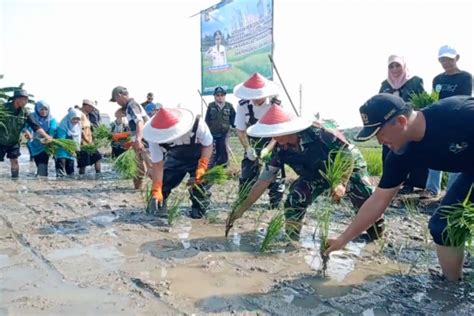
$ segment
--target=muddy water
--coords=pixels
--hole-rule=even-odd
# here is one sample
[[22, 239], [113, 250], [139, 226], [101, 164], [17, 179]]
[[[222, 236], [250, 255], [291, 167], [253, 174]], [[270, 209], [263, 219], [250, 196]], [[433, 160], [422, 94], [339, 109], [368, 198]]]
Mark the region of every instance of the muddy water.
[[[236, 180], [223, 187], [214, 187], [211, 215], [207, 219], [192, 220], [183, 215], [171, 229], [155, 217], [145, 214], [140, 194], [131, 188], [130, 181], [118, 180], [108, 164], [104, 163], [102, 176], [97, 177], [93, 172], [77, 179], [55, 179], [53, 169], [49, 179], [34, 178], [34, 165], [22, 159], [20, 180], [9, 180], [7, 164], [0, 164], [0, 314], [179, 314], [196, 314], [217, 313], [297, 315], [336, 314], [380, 315], [399, 314], [469, 314], [474, 306], [473, 290], [467, 282], [454, 286], [440, 280], [432, 243], [426, 237], [427, 215], [422, 212], [407, 213], [404, 209], [392, 209], [387, 213], [388, 231], [384, 242], [367, 244], [361, 240], [350, 243], [346, 249], [331, 255], [327, 278], [320, 275], [319, 240], [313, 237], [316, 224], [308, 211], [300, 242], [290, 243], [280, 238], [268, 254], [260, 254], [259, 250], [268, 222], [274, 213], [266, 211], [260, 216], [267, 203], [266, 197], [238, 222], [227, 240], [223, 235], [229, 204], [235, 197]], [[334, 234], [341, 231], [352, 217], [350, 207], [342, 205], [333, 215], [331, 230]], [[471, 270], [472, 260], [467, 260], [466, 277]], [[184, 214], [189, 210], [187, 201], [180, 209]]]

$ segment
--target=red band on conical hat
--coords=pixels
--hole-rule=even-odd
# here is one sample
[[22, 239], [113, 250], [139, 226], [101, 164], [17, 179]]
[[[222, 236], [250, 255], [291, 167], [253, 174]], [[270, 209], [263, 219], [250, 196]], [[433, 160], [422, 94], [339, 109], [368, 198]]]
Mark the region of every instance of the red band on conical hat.
[[283, 123], [291, 121], [291, 118], [289, 114], [285, 112], [283, 108], [280, 106], [276, 105], [272, 105], [260, 120], [259, 122], [262, 124], [271, 125]]
[[243, 85], [245, 87], [251, 89], [260, 89], [264, 87], [266, 82], [266, 79], [261, 75], [257, 72], [248, 79]]
[[173, 126], [179, 122], [181, 116], [180, 112], [175, 110], [164, 108], [162, 107], [153, 118], [151, 124], [152, 127], [158, 129], [165, 129], [169, 128]]

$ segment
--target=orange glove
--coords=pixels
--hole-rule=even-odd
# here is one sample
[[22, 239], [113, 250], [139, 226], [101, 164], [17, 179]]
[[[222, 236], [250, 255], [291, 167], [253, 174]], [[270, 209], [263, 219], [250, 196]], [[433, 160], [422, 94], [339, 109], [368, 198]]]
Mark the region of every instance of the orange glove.
[[153, 197], [155, 198], [158, 203], [162, 203], [163, 202], [162, 187], [162, 182], [155, 182], [157, 183], [153, 183], [152, 190], [151, 192]]
[[128, 138], [130, 136], [130, 132], [122, 132], [120, 133], [114, 133], [112, 136], [112, 141], [116, 141], [116, 142], [121, 140], [124, 139]]
[[200, 184], [205, 173], [208, 167], [209, 159], [207, 158], [200, 158], [198, 164], [197, 168], [195, 172], [195, 183]]
[[133, 144], [131, 141], [129, 141], [127, 142], [122, 145], [123, 147], [123, 148], [128, 150]]

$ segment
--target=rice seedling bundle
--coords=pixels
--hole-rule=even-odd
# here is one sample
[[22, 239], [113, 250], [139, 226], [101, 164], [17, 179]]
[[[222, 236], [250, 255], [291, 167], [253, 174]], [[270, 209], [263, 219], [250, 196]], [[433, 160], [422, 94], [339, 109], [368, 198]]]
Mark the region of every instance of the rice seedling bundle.
[[175, 221], [181, 217], [181, 213], [179, 208], [182, 200], [182, 198], [180, 198], [176, 197], [172, 202], [171, 205], [168, 205], [167, 208], [168, 225], [172, 226], [175, 222]]
[[[328, 159], [325, 163], [325, 171], [320, 171], [320, 173], [327, 182], [329, 187], [327, 191], [328, 200], [331, 201], [331, 195], [334, 189], [340, 184], [344, 184], [349, 177], [352, 171], [354, 163], [351, 153], [344, 149], [340, 149], [336, 151], [332, 150], [328, 155]], [[317, 214], [317, 231], [319, 232], [320, 242], [320, 253], [322, 260], [322, 274], [325, 275], [329, 258], [330, 257], [323, 254], [328, 249], [329, 226], [332, 208], [330, 202], [326, 205], [322, 205]]]
[[98, 150], [98, 146], [96, 144], [92, 143], [93, 144], [85, 144], [80, 146], [81, 151], [84, 151], [90, 154], [92, 154], [94, 153]]
[[252, 188], [253, 184], [251, 180], [240, 187], [239, 190], [237, 198], [232, 204], [231, 209], [231, 211], [226, 221], [226, 224], [225, 237], [227, 237], [230, 230], [233, 226], [234, 221], [241, 217], [243, 215], [244, 211], [239, 209], [240, 208], [245, 200], [248, 196]]
[[410, 102], [415, 110], [419, 110], [424, 108], [439, 100], [439, 93], [435, 91], [431, 92], [430, 94], [425, 91], [422, 92], [417, 94], [418, 93], [411, 93], [410, 96]]
[[120, 174], [122, 178], [127, 179], [131, 179], [137, 176], [138, 171], [138, 167], [136, 161], [136, 155], [134, 149], [128, 149], [123, 153], [116, 158], [114, 162], [114, 169]]
[[93, 141], [95, 145], [96, 143], [96, 147], [104, 147], [108, 145], [111, 142], [112, 138], [112, 133], [110, 129], [105, 125], [104, 124], [100, 124], [99, 126], [94, 128], [93, 133]]
[[45, 144], [45, 152], [50, 156], [55, 154], [58, 149], [62, 149], [66, 151], [69, 155], [76, 156], [76, 152], [79, 148], [79, 144], [73, 140], [71, 139], [51, 139], [53, 140], [49, 143]]
[[217, 165], [210, 169], [206, 171], [206, 172], [203, 176], [202, 181], [206, 183], [213, 184], [224, 184], [229, 178], [229, 176], [224, 166], [220, 165]]
[[468, 194], [462, 203], [450, 206], [444, 206], [443, 211], [447, 220], [447, 226], [445, 229], [446, 240], [444, 241], [446, 245], [458, 247], [466, 244], [468, 251], [474, 254], [474, 249], [472, 241], [474, 234], [474, 203], [470, 202], [470, 198], [473, 187], [472, 185]]

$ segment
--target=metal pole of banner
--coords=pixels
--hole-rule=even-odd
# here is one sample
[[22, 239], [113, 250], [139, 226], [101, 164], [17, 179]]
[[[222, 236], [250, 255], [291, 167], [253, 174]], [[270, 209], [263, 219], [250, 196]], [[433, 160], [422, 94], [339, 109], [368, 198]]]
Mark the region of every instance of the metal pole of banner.
[[201, 106], [203, 103], [206, 107], [207, 108], [208, 106], [202, 95], [200, 90], [198, 88], [197, 91], [200, 97], [202, 102], [201, 101]]
[[287, 96], [289, 100], [291, 105], [297, 116], [301, 116], [300, 115], [296, 109], [289, 94], [279, 73], [275, 63], [271, 55], [268, 55], [268, 56], [277, 75]]

